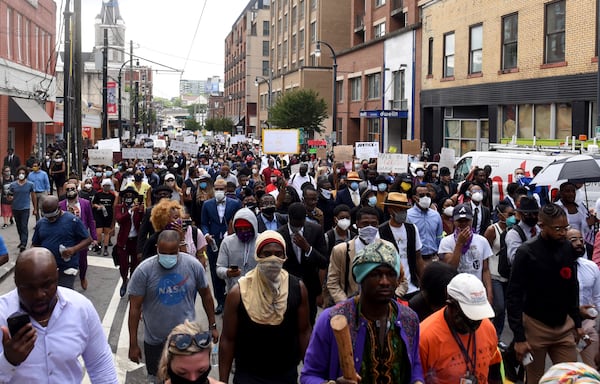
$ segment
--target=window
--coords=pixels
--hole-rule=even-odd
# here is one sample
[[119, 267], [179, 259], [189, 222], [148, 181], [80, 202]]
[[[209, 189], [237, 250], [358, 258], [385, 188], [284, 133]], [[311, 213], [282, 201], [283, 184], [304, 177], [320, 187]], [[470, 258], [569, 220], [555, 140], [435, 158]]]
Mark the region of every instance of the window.
[[379, 7], [385, 4], [385, 0], [375, 0], [375, 6], [378, 7]]
[[477, 150], [479, 138], [485, 138], [489, 129], [489, 122], [486, 120], [472, 120], [446, 119], [444, 122], [444, 141], [445, 147], [454, 149], [457, 154], [463, 154], [469, 151]]
[[282, 33], [283, 23], [281, 18], [279, 18], [278, 21], [278, 32], [281, 36]]
[[433, 38], [429, 38], [428, 45], [428, 58], [427, 75], [432, 75], [433, 73]]
[[16, 32], [17, 42], [16, 46], [17, 50], [17, 60], [18, 62], [22, 62], [22, 46], [23, 40], [22, 19], [22, 15], [18, 13], [15, 15], [17, 16], [16, 21], [17, 21], [16, 26]]
[[367, 76], [368, 94], [368, 99], [376, 99], [381, 97], [380, 86], [381, 73], [375, 73]]
[[300, 68], [304, 67], [304, 58], [302, 58], [298, 60], [298, 67]]
[[257, 27], [256, 23], [253, 22], [251, 25], [251, 33], [250, 31], [251, 36], [257, 36]]
[[12, 58], [12, 48], [11, 39], [13, 35], [11, 29], [12, 25], [11, 21], [12, 17], [12, 9], [7, 7], [6, 33], [7, 39], [7, 54], [8, 58]]
[[310, 41], [312, 42], [316, 42], [316, 32], [317, 34], [316, 27], [316, 21], [312, 21], [310, 25]]
[[298, 34], [299, 43], [299, 49], [304, 49], [305, 43], [305, 37], [304, 30], [300, 30]]
[[344, 97], [343, 86], [343, 81], [336, 81], [336, 90], [337, 102], [343, 102]]
[[552, 63], [563, 62], [565, 59], [565, 1], [561, 0], [552, 3], [546, 4], [545, 11], [545, 63]]
[[262, 75], [264, 76], [268, 76], [269, 74], [269, 61], [265, 60], [263, 60], [262, 63]]
[[269, 36], [270, 30], [270, 28], [269, 21], [263, 21], [263, 36]]
[[314, 67], [317, 66], [317, 60], [315, 55], [313, 54], [311, 54], [309, 58], [310, 62], [310, 66]]
[[361, 95], [361, 77], [358, 77], [350, 79], [351, 91], [351, 101], [360, 101], [362, 96]]
[[288, 29], [288, 14], [286, 13], [283, 18], [284, 27], [283, 25], [284, 32], [285, 31], [289, 30]]
[[376, 118], [370, 118], [372, 119], [367, 119], [367, 141], [374, 142], [378, 142], [380, 139], [380, 123], [381, 123], [380, 119]]
[[384, 22], [374, 26], [374, 34], [375, 38], [381, 37], [385, 35], [385, 22]]
[[406, 100], [405, 91], [405, 72], [406, 71], [402, 70], [392, 72], [393, 84], [393, 109], [397, 109], [406, 110], [407, 106], [404, 105]]
[[30, 20], [27, 19], [25, 23], [25, 60], [26, 64], [30, 65], [30, 40], [29, 42], [30, 36], [30, 31], [31, 25]]
[[505, 16], [502, 19], [502, 70], [512, 69], [517, 67], [517, 58], [518, 36], [518, 14], [514, 14]]
[[560, 103], [558, 104], [534, 104], [506, 105], [502, 106], [502, 129], [501, 133], [503, 138], [511, 138], [515, 135], [519, 138], [530, 139], [534, 136], [538, 139], [563, 139], [567, 136], [571, 136], [572, 132], [572, 106], [568, 103]]
[[295, 25], [297, 21], [297, 7], [295, 4], [292, 9], [291, 20], [292, 25]]
[[311, 9], [316, 9], [317, 7], [317, 0], [310, 0], [310, 3]]
[[304, 19], [305, 5], [305, 4], [304, 0], [300, 0], [298, 7], [299, 11], [299, 20], [300, 20]]
[[41, 65], [40, 64], [40, 56], [39, 54], [40, 52], [38, 48], [38, 38], [40, 31], [38, 26], [35, 26], [35, 31], [34, 29], [35, 35], [34, 33], [35, 43], [35, 50], [34, 48], [35, 54], [35, 61], [34, 66], [36, 69], [40, 69]]
[[443, 75], [445, 77], [454, 77], [454, 63], [455, 43], [455, 39], [454, 32], [444, 34], [444, 59], [443, 66], [444, 70]]
[[292, 37], [291, 49], [294, 54], [297, 50], [297, 35], [295, 34], [293, 34]]
[[483, 29], [481, 24], [470, 27], [470, 42], [469, 65], [469, 73], [481, 73], [482, 69], [482, 37]]
[[262, 42], [262, 56], [269, 56], [269, 41], [267, 40]]

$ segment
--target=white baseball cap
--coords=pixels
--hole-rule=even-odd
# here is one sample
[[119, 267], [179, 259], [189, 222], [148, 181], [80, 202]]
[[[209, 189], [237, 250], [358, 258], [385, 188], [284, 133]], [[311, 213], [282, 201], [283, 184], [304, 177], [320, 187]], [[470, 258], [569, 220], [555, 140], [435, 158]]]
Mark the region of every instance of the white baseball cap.
[[470, 319], [476, 321], [494, 317], [495, 315], [494, 311], [487, 299], [487, 293], [483, 284], [476, 276], [468, 273], [460, 273], [451, 280], [447, 287], [447, 292], [448, 296], [456, 300], [459, 304], [464, 314]]
[[110, 179], [103, 179], [101, 183], [101, 186], [110, 185], [112, 186], [112, 183]]

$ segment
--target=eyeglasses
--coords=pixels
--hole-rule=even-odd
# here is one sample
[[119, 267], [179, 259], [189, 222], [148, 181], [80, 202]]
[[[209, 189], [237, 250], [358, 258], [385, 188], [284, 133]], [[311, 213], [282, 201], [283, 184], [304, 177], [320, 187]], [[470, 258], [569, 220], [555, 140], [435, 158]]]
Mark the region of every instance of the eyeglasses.
[[204, 332], [193, 335], [187, 334], [175, 334], [171, 336], [169, 341], [169, 345], [174, 345], [177, 349], [182, 351], [187, 350], [193, 341], [200, 349], [205, 349], [210, 347], [211, 336], [209, 332]]
[[74, 191], [77, 189], [75, 188], [66, 188], [66, 191]]
[[571, 225], [567, 225], [565, 226], [551, 226], [550, 228], [557, 232], [568, 231], [571, 227]]

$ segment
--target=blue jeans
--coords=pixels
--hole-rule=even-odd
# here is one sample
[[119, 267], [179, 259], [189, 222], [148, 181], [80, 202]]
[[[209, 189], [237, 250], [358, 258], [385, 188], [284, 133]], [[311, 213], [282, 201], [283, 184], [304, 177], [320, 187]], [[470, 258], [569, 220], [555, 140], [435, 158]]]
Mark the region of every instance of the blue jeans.
[[28, 242], [28, 225], [30, 210], [26, 209], [27, 210], [13, 210], [13, 216], [15, 220], [17, 229], [19, 235], [20, 241], [20, 246], [26, 247]]
[[508, 282], [503, 282], [496, 280], [492, 278], [493, 303], [492, 304], [495, 314], [495, 316], [492, 322], [495, 327], [497, 335], [499, 340], [504, 328], [505, 320], [506, 307], [505, 306], [505, 295], [507, 287]]

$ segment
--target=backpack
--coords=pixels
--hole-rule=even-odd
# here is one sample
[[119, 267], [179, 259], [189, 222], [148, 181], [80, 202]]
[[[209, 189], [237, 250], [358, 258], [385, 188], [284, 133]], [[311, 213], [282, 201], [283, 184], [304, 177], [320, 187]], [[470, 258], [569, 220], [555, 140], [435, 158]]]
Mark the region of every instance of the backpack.
[[498, 267], [498, 272], [501, 277], [508, 278], [510, 277], [511, 265], [508, 259], [506, 242], [505, 239], [506, 235], [510, 230], [514, 229], [518, 233], [520, 237], [522, 242], [525, 242], [527, 238], [522, 228], [518, 225], [514, 225], [513, 227], [502, 232], [500, 236], [500, 250], [497, 255], [499, 256]]

